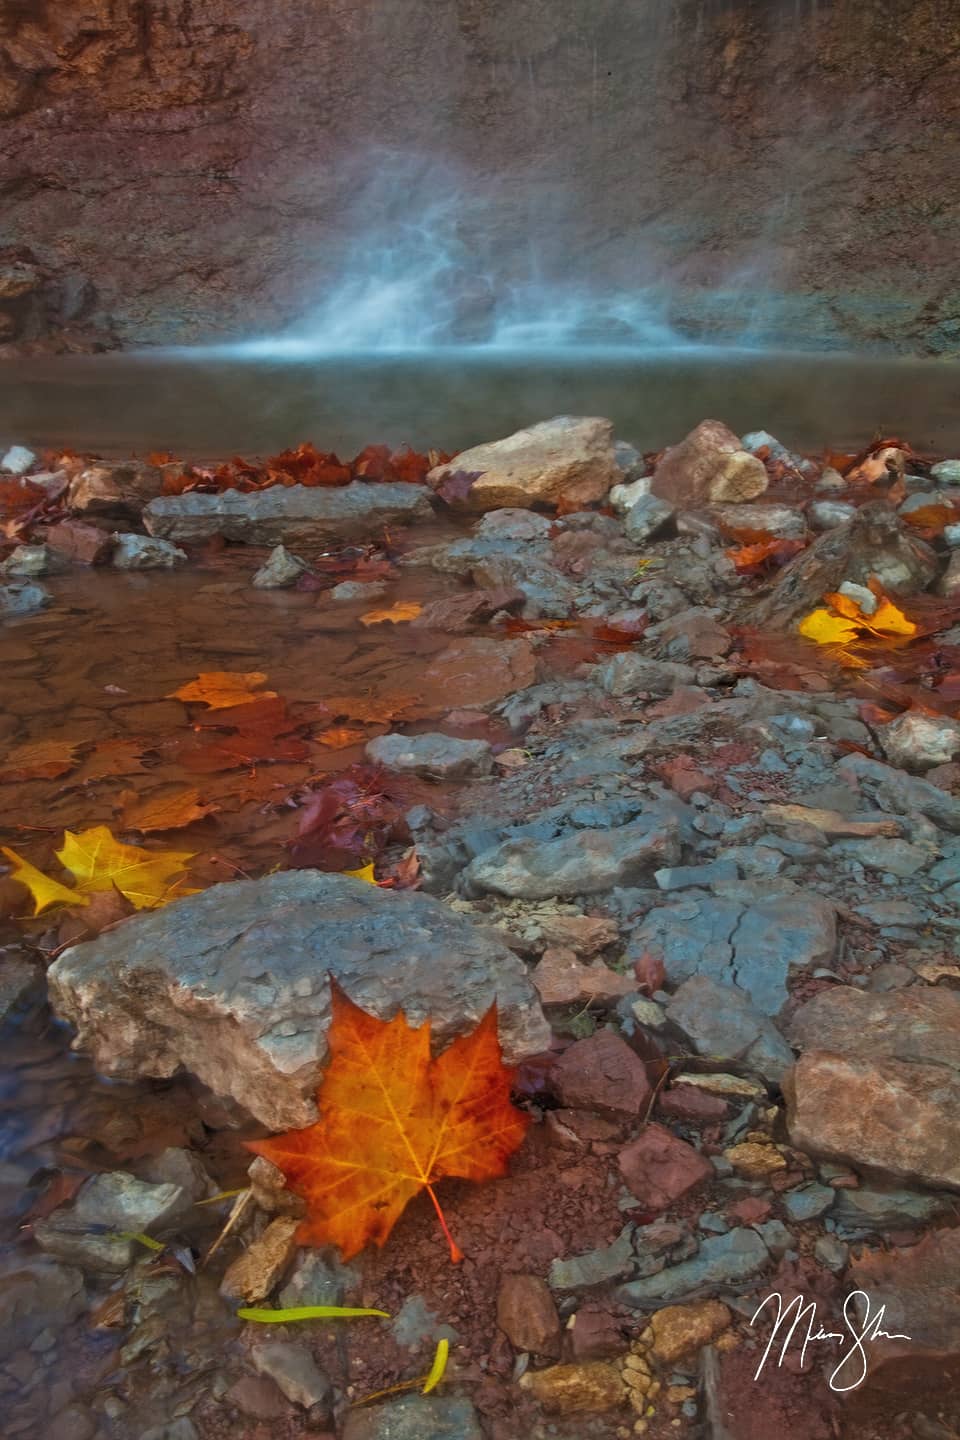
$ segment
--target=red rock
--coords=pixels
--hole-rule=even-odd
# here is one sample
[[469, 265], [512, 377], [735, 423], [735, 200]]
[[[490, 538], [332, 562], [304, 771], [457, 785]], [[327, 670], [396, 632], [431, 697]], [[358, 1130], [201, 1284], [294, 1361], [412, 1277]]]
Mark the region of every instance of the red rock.
[[51, 527], [45, 532], [44, 540], [51, 549], [77, 563], [89, 565], [99, 565], [107, 562], [114, 548], [114, 542], [107, 532], [68, 518]]
[[720, 782], [718, 777], [701, 770], [691, 756], [679, 755], [662, 762], [655, 767], [657, 772], [684, 801], [689, 800], [690, 796], [699, 791], [708, 794], [715, 790]]
[[643, 1063], [622, 1037], [612, 1031], [602, 1030], [591, 1037], [574, 1043], [560, 1057], [552, 1068], [549, 1079], [552, 1090], [564, 1106], [576, 1109], [594, 1109], [607, 1114], [636, 1116], [645, 1114], [650, 1101], [652, 1087]]
[[422, 675], [421, 690], [425, 714], [444, 708], [454, 696], [462, 708], [485, 705], [532, 684], [536, 677], [536, 656], [527, 639], [497, 640], [484, 637], [466, 637], [453, 643], [433, 658]]
[[650, 995], [659, 990], [664, 986], [666, 979], [666, 973], [663, 958], [646, 950], [633, 964], [632, 968], [638, 985], [640, 989]]
[[544, 1006], [583, 1005], [592, 1001], [608, 1003], [630, 993], [635, 993], [636, 983], [634, 978], [618, 974], [598, 960], [588, 966], [581, 964], [572, 950], [551, 948], [544, 951], [541, 961], [534, 970], [531, 977], [539, 993]]
[[582, 1148], [598, 1143], [614, 1141], [622, 1137], [621, 1125], [591, 1112], [571, 1109], [559, 1109], [547, 1112], [546, 1123], [547, 1133], [553, 1142], [563, 1148], [571, 1149]]
[[561, 1344], [561, 1325], [553, 1297], [546, 1283], [538, 1277], [530, 1274], [505, 1275], [501, 1281], [497, 1302], [497, 1323], [517, 1350], [558, 1358]]
[[570, 949], [580, 956], [591, 957], [609, 945], [616, 943], [619, 937], [619, 930], [615, 922], [607, 918], [582, 915], [558, 915], [542, 919], [540, 928], [543, 938], [550, 944]]
[[691, 1121], [714, 1121], [726, 1119], [729, 1113], [729, 1107], [721, 1097], [713, 1095], [694, 1086], [685, 1085], [674, 1088], [662, 1090], [658, 1096], [656, 1108], [659, 1114], [675, 1119]]
[[674, 1136], [670, 1131], [657, 1124], [648, 1124], [639, 1137], [621, 1150], [617, 1160], [626, 1185], [647, 1211], [655, 1213], [664, 1209], [690, 1190], [715, 1174], [711, 1163], [690, 1145]]
[[751, 1224], [760, 1223], [767, 1219], [772, 1209], [770, 1202], [756, 1196], [747, 1196], [733, 1204], [727, 1209], [727, 1216], [744, 1224]]
[[644, 713], [647, 718], [667, 718], [692, 713], [711, 703], [709, 694], [695, 686], [678, 686], [669, 697], [647, 707]]
[[238, 1381], [226, 1392], [225, 1400], [251, 1418], [265, 1420], [277, 1419], [292, 1414], [292, 1407], [285, 1399], [274, 1382], [265, 1376], [245, 1376]]
[[678, 616], [665, 622], [657, 631], [657, 643], [666, 647], [667, 658], [683, 661], [700, 659], [715, 660], [727, 655], [733, 645], [730, 633], [710, 615], [695, 612]]
[[578, 1361], [584, 1361], [611, 1358], [623, 1353], [626, 1348], [626, 1342], [617, 1322], [609, 1312], [584, 1308], [576, 1312], [573, 1325], [567, 1332], [571, 1359]]

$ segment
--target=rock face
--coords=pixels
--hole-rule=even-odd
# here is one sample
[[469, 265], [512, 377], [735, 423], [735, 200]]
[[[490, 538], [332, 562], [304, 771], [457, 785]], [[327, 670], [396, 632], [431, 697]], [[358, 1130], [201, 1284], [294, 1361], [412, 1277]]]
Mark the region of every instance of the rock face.
[[169, 1076], [182, 1067], [196, 1073], [216, 1094], [232, 1097], [272, 1130], [303, 1126], [315, 1121], [314, 1091], [326, 1052], [325, 1031], [329, 1021], [328, 970], [360, 1006], [387, 1019], [402, 1008], [413, 1024], [430, 1016], [438, 1044], [475, 1024], [496, 996], [505, 1056], [512, 1061], [546, 1048], [550, 1035], [535, 992], [519, 959], [431, 897], [415, 893], [390, 892], [338, 875], [303, 870], [212, 887], [64, 953], [47, 974], [56, 1012], [77, 1027], [77, 1047], [91, 1050], [104, 1074]]
[[[950, 210], [930, 214], [921, 197], [951, 195], [956, 171], [951, 126], [958, 91], [957, 16], [954, 1], [836, 0], [817, 10], [744, 1], [707, 8], [664, 0], [635, 9], [611, 0], [553, 0], [549, 13], [477, 2], [465, 23], [461, 0], [359, 7], [351, 0], [151, 5], [146, 26], [139, 8], [103, 0], [60, 0], [54, 5], [7, 3], [0, 38], [0, 113], [5, 127], [4, 178], [12, 193], [0, 262], [0, 333], [23, 337], [116, 335], [124, 343], [168, 343], [276, 332], [336, 286], [353, 244], [375, 250], [379, 223], [395, 243], [414, 216], [434, 205], [440, 235], [458, 219], [503, 261], [492, 281], [531, 281], [529, 215], [536, 215], [537, 279], [573, 278], [599, 293], [664, 276], [670, 318], [703, 330], [743, 334], [743, 274], [751, 272], [750, 318], [804, 343], [838, 341], [951, 351], [956, 341], [956, 255]], [[451, 266], [426, 275], [452, 335], [489, 333], [491, 297], [472, 277], [484, 269], [451, 246]], [[403, 159], [436, 153], [439, 114], [451, 156], [470, 156], [482, 182]], [[366, 189], [366, 136], [389, 139], [392, 167], [381, 189]], [[871, 161], [882, 145], [896, 187], [878, 185]], [[775, 99], [787, 71], [796, 103], [781, 109]], [[431, 105], [417, 104], [423, 74], [431, 75]], [[69, 234], [51, 194], [69, 197]], [[757, 216], [763, 216], [765, 241], [758, 275]], [[261, 244], [250, 245], [251, 214], [257, 214]], [[895, 49], [898, 83], [883, 83]], [[309, 173], [311, 204], [299, 204]]]
[[259, 545], [290, 543], [315, 544], [366, 537], [376, 534], [384, 524], [409, 523], [429, 517], [432, 512], [428, 492], [423, 486], [401, 483], [374, 484], [357, 481], [340, 488], [275, 486], [261, 492], [246, 493], [234, 490], [211, 494], [194, 491], [175, 496], [161, 496], [149, 502], [143, 510], [143, 521], [150, 534], [179, 543], [203, 543], [215, 535]]
[[762, 462], [744, 450], [738, 437], [722, 422], [705, 419], [682, 442], [668, 449], [654, 472], [651, 486], [652, 494], [676, 508], [688, 508], [703, 503], [734, 503], [748, 501], [764, 493], [768, 485], [767, 472]]
[[866, 994], [849, 986], [825, 991], [804, 1005], [795, 1015], [788, 1034], [802, 1056], [784, 1080], [791, 1143], [811, 1153], [883, 1172], [902, 1180], [960, 1189], [960, 997], [943, 989], [915, 988], [892, 994]]
[[428, 476], [429, 484], [437, 486], [453, 471], [478, 474], [464, 503], [473, 511], [487, 511], [504, 507], [529, 508], [536, 504], [555, 504], [561, 499], [576, 506], [602, 500], [621, 477], [614, 450], [612, 422], [604, 419], [560, 416], [505, 438], [461, 452], [452, 464], [435, 467]]

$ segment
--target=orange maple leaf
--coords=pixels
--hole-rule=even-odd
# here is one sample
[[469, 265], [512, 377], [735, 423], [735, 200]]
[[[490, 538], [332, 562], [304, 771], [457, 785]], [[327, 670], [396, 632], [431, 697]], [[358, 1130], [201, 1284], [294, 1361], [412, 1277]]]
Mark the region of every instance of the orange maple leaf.
[[509, 1103], [513, 1072], [503, 1065], [497, 1030], [497, 1005], [492, 1005], [473, 1032], [455, 1039], [435, 1060], [431, 1058], [429, 1021], [413, 1029], [402, 1012], [387, 1023], [358, 1008], [331, 977], [331, 1023], [327, 1037], [331, 1058], [317, 1094], [322, 1118], [316, 1125], [246, 1145], [278, 1166], [309, 1208], [296, 1237], [301, 1244], [336, 1244], [348, 1260], [372, 1241], [382, 1247], [409, 1201], [424, 1188], [430, 1194], [455, 1263], [463, 1257], [451, 1236], [433, 1187], [442, 1177], [457, 1177], [477, 1181], [504, 1176], [508, 1157], [520, 1146], [530, 1119]]

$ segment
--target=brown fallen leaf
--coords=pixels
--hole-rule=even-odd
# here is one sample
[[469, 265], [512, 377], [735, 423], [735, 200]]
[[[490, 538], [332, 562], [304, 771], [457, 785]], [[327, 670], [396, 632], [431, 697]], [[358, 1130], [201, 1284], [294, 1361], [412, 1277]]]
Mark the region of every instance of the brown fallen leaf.
[[76, 778], [82, 782], [146, 772], [141, 759], [147, 747], [145, 742], [132, 739], [113, 739], [98, 743], [92, 755], [84, 761], [82, 769]]
[[77, 748], [77, 743], [65, 740], [49, 739], [24, 743], [9, 751], [0, 762], [0, 781], [23, 781], [33, 779], [49, 779], [58, 777], [73, 768], [75, 763], [74, 754]]
[[86, 905], [74, 911], [66, 911], [60, 920], [57, 935], [58, 947], [92, 939], [136, 912], [136, 907], [114, 886], [110, 889], [91, 894]]
[[120, 796], [120, 818], [123, 829], [145, 832], [179, 829], [219, 809], [216, 804], [201, 802], [197, 789], [175, 785], [163, 786], [145, 797], [138, 796], [135, 791], [124, 791]]

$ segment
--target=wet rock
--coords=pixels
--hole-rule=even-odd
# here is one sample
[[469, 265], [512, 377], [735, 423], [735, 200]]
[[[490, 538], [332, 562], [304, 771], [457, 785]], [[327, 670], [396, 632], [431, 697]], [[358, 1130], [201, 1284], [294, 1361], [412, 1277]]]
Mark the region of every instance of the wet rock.
[[[955, 1277], [960, 1269], [960, 1230], [934, 1230], [908, 1249], [867, 1250], [852, 1260], [850, 1267], [850, 1287], [868, 1295], [871, 1317], [883, 1314], [882, 1329], [890, 1336], [910, 1337], [876, 1341], [869, 1345], [869, 1361], [863, 1383], [868, 1393], [889, 1396], [888, 1403], [900, 1411], [904, 1397], [919, 1386], [925, 1400], [948, 1396], [955, 1399], [960, 1378], [960, 1299], [955, 1283], [944, 1283], [946, 1277]], [[859, 1356], [854, 1352], [838, 1378], [838, 1384], [854, 1384], [865, 1369]]]
[[786, 505], [752, 504], [719, 506], [712, 510], [713, 517], [727, 530], [744, 530], [759, 531], [772, 538], [798, 540], [805, 539], [808, 533], [805, 519], [800, 511]]
[[910, 775], [860, 754], [850, 754], [838, 761], [836, 768], [839, 777], [851, 783], [870, 798], [882, 809], [898, 817], [916, 813], [924, 816], [938, 826], [954, 833], [960, 833], [960, 801], [927, 780]]
[[935, 766], [951, 762], [960, 751], [960, 724], [944, 715], [929, 715], [919, 711], [907, 711], [885, 725], [878, 727], [877, 732], [885, 758], [894, 766], [913, 772], [922, 772]]
[[176, 1419], [150, 1428], [140, 1433], [138, 1440], [199, 1440], [197, 1429], [188, 1416], [182, 1416]]
[[162, 493], [163, 474], [159, 467], [135, 461], [129, 461], [115, 466], [93, 466], [81, 471], [70, 483], [67, 495], [67, 506], [72, 512], [86, 516], [122, 522], [138, 522], [145, 504]]
[[306, 1205], [302, 1198], [287, 1187], [283, 1171], [263, 1156], [256, 1156], [248, 1168], [250, 1187], [254, 1201], [261, 1210], [270, 1215], [283, 1214], [301, 1218], [306, 1212]]
[[447, 703], [453, 695], [460, 708], [480, 707], [524, 689], [535, 681], [536, 661], [534, 652], [526, 640], [503, 641], [477, 637], [467, 637], [452, 644], [433, 658], [422, 674], [422, 690], [428, 696], [446, 697]]
[[743, 449], [741, 441], [726, 425], [714, 420], [704, 420], [677, 445], [668, 449], [654, 471], [651, 492], [677, 508], [691, 508], [701, 502], [734, 503], [753, 500], [767, 489], [768, 477], [763, 463]]
[[607, 498], [608, 505], [619, 515], [624, 516], [643, 498], [649, 495], [651, 480], [650, 476], [642, 475], [634, 479], [613, 486]]
[[648, 493], [638, 497], [627, 507], [624, 528], [627, 538], [635, 544], [641, 545], [661, 532], [674, 518], [674, 508], [664, 500]]
[[392, 1400], [383, 1405], [347, 1410], [340, 1440], [485, 1440], [473, 1404], [465, 1398], [414, 1395]]
[[251, 1352], [251, 1361], [258, 1374], [269, 1376], [287, 1399], [304, 1409], [310, 1409], [313, 1405], [329, 1406], [333, 1392], [331, 1381], [303, 1344], [277, 1341], [258, 1344]]
[[540, 1371], [528, 1371], [521, 1377], [520, 1386], [534, 1397], [547, 1413], [562, 1414], [581, 1412], [601, 1412], [619, 1407], [626, 1400], [627, 1392], [619, 1367], [609, 1362], [595, 1361], [553, 1366]]
[[316, 1120], [315, 1089], [327, 1051], [325, 1033], [329, 1020], [328, 968], [358, 1005], [387, 1019], [403, 1007], [413, 1025], [430, 1016], [438, 1046], [476, 1023], [497, 996], [501, 1036], [508, 1061], [544, 1050], [550, 1035], [535, 992], [520, 959], [433, 898], [413, 892], [389, 892], [347, 877], [313, 871], [287, 872], [214, 886], [63, 953], [47, 973], [56, 1012], [78, 1027], [77, 1046], [91, 1050], [104, 1074], [169, 1076], [182, 1067], [198, 1075], [216, 1094], [233, 1098], [274, 1131], [306, 1125]]
[[283, 1307], [290, 1308], [315, 1305], [341, 1305], [347, 1292], [359, 1281], [357, 1268], [342, 1263], [334, 1247], [324, 1250], [299, 1250], [292, 1270], [279, 1296], [279, 1302]]
[[372, 483], [355, 481], [342, 487], [275, 486], [248, 494], [234, 489], [211, 494], [195, 491], [152, 499], [143, 510], [143, 523], [150, 534], [179, 543], [198, 544], [220, 534], [224, 539], [258, 545], [275, 545], [291, 542], [316, 544], [376, 536], [384, 525], [415, 522], [429, 518], [433, 511], [425, 487], [403, 483]]
[[810, 525], [817, 533], [834, 529], [849, 522], [856, 515], [856, 507], [847, 502], [836, 500], [823, 499], [812, 502], [807, 512]]
[[521, 609], [527, 598], [525, 591], [513, 586], [504, 586], [498, 588], [440, 597], [424, 605], [420, 613], [411, 623], [411, 628], [435, 630], [453, 634], [465, 632], [477, 625], [485, 623], [500, 612], [513, 613]]
[[456, 781], [490, 773], [493, 763], [491, 744], [483, 740], [464, 740], [438, 733], [407, 735], [392, 733], [375, 738], [367, 744], [365, 753], [369, 760], [390, 770], [415, 774], [430, 779]]
[[517, 1350], [556, 1358], [560, 1355], [561, 1327], [555, 1303], [548, 1287], [540, 1277], [527, 1274], [505, 1275], [500, 1284], [497, 1301], [497, 1323]]
[[946, 569], [937, 586], [937, 593], [948, 599], [954, 599], [960, 592], [960, 551], [955, 550], [951, 555]]
[[574, 1043], [559, 1058], [550, 1071], [550, 1087], [563, 1106], [573, 1109], [594, 1109], [612, 1117], [645, 1115], [651, 1096], [651, 1087], [644, 1064], [622, 1037], [611, 1030], [601, 1030], [588, 1038]]
[[44, 976], [42, 968], [14, 953], [5, 953], [0, 950], [0, 1023], [12, 1012]]
[[277, 589], [292, 586], [309, 567], [306, 562], [286, 549], [283, 545], [278, 545], [271, 552], [264, 564], [256, 571], [251, 582], [255, 589]]
[[114, 534], [115, 547], [112, 554], [112, 563], [115, 568], [124, 570], [171, 569], [188, 558], [185, 552], [169, 542], [137, 534]]
[[25, 579], [41, 576], [49, 572], [53, 564], [53, 558], [45, 543], [36, 545], [19, 545], [0, 566], [0, 575], [5, 579]]
[[37, 460], [37, 456], [28, 448], [18, 445], [14, 445], [7, 450], [0, 462], [0, 470], [9, 475], [20, 476], [25, 475]]
[[654, 1357], [662, 1363], [669, 1365], [711, 1343], [730, 1325], [732, 1317], [728, 1307], [716, 1300], [708, 1300], [698, 1304], [666, 1307], [655, 1312], [650, 1318], [649, 1325], [653, 1332], [651, 1347]]
[[139, 1165], [140, 1174], [139, 1178], [153, 1185], [171, 1185], [179, 1187], [187, 1198], [194, 1203], [218, 1193], [218, 1188], [195, 1153], [180, 1147], [168, 1147], [157, 1155], [149, 1157]]
[[[669, 660], [684, 663], [699, 660], [718, 660], [727, 655], [733, 644], [730, 634], [712, 614], [700, 608], [680, 612], [647, 631], [647, 639], [656, 642], [658, 650]], [[693, 690], [691, 698], [700, 696], [704, 692]], [[707, 703], [705, 694], [701, 703]]]
[[33, 1235], [40, 1248], [60, 1259], [97, 1273], [120, 1273], [131, 1264], [139, 1248], [134, 1240], [117, 1238], [123, 1234], [147, 1233], [165, 1225], [189, 1207], [191, 1198], [176, 1184], [147, 1184], [122, 1170], [93, 1177], [81, 1187], [72, 1205], [58, 1208], [47, 1219], [36, 1221]]
[[560, 949], [548, 949], [530, 976], [540, 995], [541, 1002], [545, 1008], [574, 1004], [580, 1006], [590, 1002], [609, 1003], [636, 990], [635, 978], [618, 974], [599, 960], [588, 966], [580, 963], [573, 952]]
[[72, 1322], [85, 1308], [84, 1278], [80, 1270], [66, 1266], [44, 1256], [29, 1255], [13, 1251], [0, 1258], [0, 1360], [5, 1360], [24, 1346], [28, 1346], [45, 1330], [58, 1331]]
[[13, 617], [34, 614], [52, 604], [53, 597], [47, 589], [39, 584], [24, 582], [0, 586], [0, 617]]
[[614, 450], [612, 423], [606, 419], [560, 416], [498, 440], [460, 452], [452, 464], [435, 467], [427, 477], [428, 484], [436, 488], [454, 471], [478, 474], [464, 502], [467, 509], [486, 512], [504, 507], [529, 508], [538, 503], [554, 504], [561, 499], [573, 506], [585, 505], [604, 499], [612, 485], [622, 478]]
[[713, 1167], [694, 1147], [679, 1139], [660, 1124], [647, 1124], [642, 1133], [619, 1152], [618, 1164], [628, 1189], [640, 1202], [645, 1211], [656, 1213], [665, 1209], [696, 1186], [714, 1177]]
[[947, 485], [960, 485], [960, 460], [954, 459], [948, 459], [931, 467], [930, 475], [938, 484]]
[[473, 859], [463, 873], [463, 884], [468, 893], [490, 892], [514, 898], [535, 899], [592, 894], [621, 885], [635, 885], [665, 863], [670, 864], [680, 858], [679, 827], [675, 820], [654, 815], [616, 829], [575, 831], [556, 840], [543, 842], [526, 839], [509, 840]]
[[527, 541], [545, 540], [550, 535], [554, 522], [547, 517], [521, 508], [503, 507], [484, 515], [476, 524], [474, 533], [478, 538]]
[[67, 519], [49, 527], [45, 533], [45, 542], [50, 550], [74, 563], [89, 565], [106, 564], [109, 560], [115, 545], [112, 536], [102, 530], [79, 521]]
[[388, 586], [384, 580], [367, 582], [347, 581], [341, 582], [332, 588], [329, 593], [329, 598], [334, 601], [355, 603], [360, 602], [366, 603], [382, 597], [387, 592]]
[[783, 568], [768, 593], [751, 608], [749, 622], [758, 625], [788, 626], [821, 604], [826, 593], [835, 592], [846, 579], [864, 585], [875, 575], [889, 594], [906, 597], [926, 589], [940, 570], [935, 555], [929, 546], [912, 535], [885, 501], [872, 501], [859, 508], [852, 520], [827, 532]]
[[790, 1142], [803, 1151], [884, 1172], [899, 1179], [960, 1189], [960, 997], [951, 992], [917, 987], [891, 993], [866, 993], [849, 986], [823, 992], [800, 1008], [789, 1027], [790, 1040], [804, 1052], [784, 1081]]
[[70, 1404], [56, 1414], [47, 1424], [45, 1431], [45, 1440], [91, 1440], [96, 1431], [96, 1425], [91, 1414], [84, 1406], [77, 1404]]
[[697, 674], [691, 666], [675, 662], [658, 660], [630, 652], [621, 652], [599, 667], [597, 673], [598, 682], [607, 693], [616, 697], [645, 693], [656, 696], [668, 696], [680, 686], [693, 685]]
[[667, 1006], [667, 1018], [692, 1042], [696, 1053], [721, 1061], [739, 1061], [755, 1071], [770, 1083], [779, 1083], [785, 1071], [793, 1062], [793, 1053], [771, 1021], [754, 1008], [748, 996], [737, 985], [719, 983], [707, 976], [694, 976], [684, 982], [677, 990]]
[[289, 1406], [273, 1382], [265, 1376], [244, 1376], [227, 1390], [223, 1398], [226, 1403], [252, 1419], [261, 1420], [276, 1420], [289, 1415]]
[[938, 1194], [896, 1188], [892, 1186], [862, 1185], [854, 1189], [847, 1188], [831, 1191], [834, 1199], [830, 1217], [840, 1225], [862, 1232], [907, 1229], [925, 1224], [953, 1210], [956, 1203], [955, 1197], [948, 1193]]
[[770, 1257], [761, 1237], [752, 1228], [738, 1227], [723, 1235], [711, 1236], [702, 1241], [699, 1253], [693, 1258], [642, 1279], [633, 1281], [619, 1287], [615, 1296], [621, 1303], [639, 1308], [652, 1308], [659, 1301], [674, 1301], [697, 1298], [701, 1292], [727, 1285], [735, 1287], [755, 1276], [768, 1265]]
[[228, 1267], [221, 1282], [220, 1291], [227, 1298], [241, 1300], [251, 1305], [265, 1300], [282, 1280], [296, 1250], [296, 1232], [300, 1223], [295, 1217], [279, 1216], [270, 1222], [264, 1231]]
[[628, 1277], [634, 1270], [633, 1238], [635, 1226], [628, 1224], [612, 1244], [575, 1256], [552, 1261], [549, 1273], [549, 1284], [552, 1289], [563, 1291], [572, 1291], [590, 1288]]

